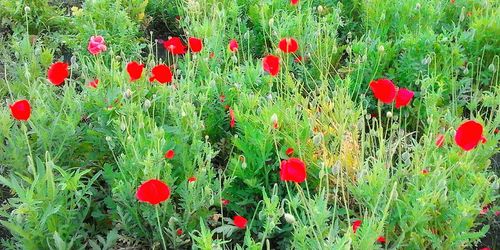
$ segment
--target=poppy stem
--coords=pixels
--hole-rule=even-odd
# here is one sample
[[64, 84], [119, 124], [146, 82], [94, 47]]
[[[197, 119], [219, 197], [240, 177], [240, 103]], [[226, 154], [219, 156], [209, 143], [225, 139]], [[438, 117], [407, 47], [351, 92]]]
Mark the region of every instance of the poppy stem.
[[165, 249], [167, 249], [166, 243], [164, 238], [161, 226], [159, 214], [158, 207], [158, 205], [155, 205], [156, 216], [157, 218], [158, 227], [162, 241], [164, 250]]
[[28, 135], [27, 134], [27, 128], [25, 124], [23, 122], [22, 126], [21, 126], [25, 136], [29, 152], [30, 156], [29, 162], [28, 163], [29, 165], [32, 169], [32, 173], [35, 179], [36, 173], [36, 169], [34, 165], [34, 161], [32, 151], [30, 144]]

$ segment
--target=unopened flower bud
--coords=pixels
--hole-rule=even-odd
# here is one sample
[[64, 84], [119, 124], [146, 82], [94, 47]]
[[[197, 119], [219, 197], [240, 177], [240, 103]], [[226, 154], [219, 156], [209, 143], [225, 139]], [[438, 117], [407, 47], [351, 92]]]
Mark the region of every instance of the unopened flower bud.
[[488, 70], [494, 73], [495, 71], [496, 73], [496, 68], [494, 64], [492, 63], [491, 63], [488, 68]]
[[292, 224], [296, 223], [296, 219], [295, 218], [292, 214], [286, 213], [285, 212], [284, 217], [285, 221], [288, 223]]
[[127, 99], [131, 98], [132, 94], [132, 91], [129, 89], [128, 89], [123, 93], [123, 97], [126, 99]]
[[148, 99], [146, 99], [143, 105], [143, 107], [146, 111], [147, 110], [151, 107], [151, 101]]
[[323, 134], [321, 133], [316, 134], [313, 138], [313, 143], [317, 146], [319, 146], [321, 143], [323, 139]]
[[383, 45], [379, 45], [381, 46], [378, 46], [378, 52], [380, 53], [384, 53], [385, 51], [385, 47]]

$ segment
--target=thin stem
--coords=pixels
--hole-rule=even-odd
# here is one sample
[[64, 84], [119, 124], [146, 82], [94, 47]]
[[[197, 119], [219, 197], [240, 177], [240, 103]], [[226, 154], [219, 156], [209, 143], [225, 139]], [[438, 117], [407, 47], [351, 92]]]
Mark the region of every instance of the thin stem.
[[162, 241], [164, 249], [167, 249], [167, 247], [163, 234], [160, 221], [158, 207], [156, 204], [155, 206], [156, 215], [157, 219], [158, 227]]
[[32, 173], [35, 179], [36, 177], [36, 170], [34, 165], [34, 161], [32, 151], [29, 140], [27, 133], [27, 128], [25, 124], [21, 124], [23, 125], [21, 126], [25, 136], [27, 145], [28, 146], [30, 157], [28, 165], [32, 168]]

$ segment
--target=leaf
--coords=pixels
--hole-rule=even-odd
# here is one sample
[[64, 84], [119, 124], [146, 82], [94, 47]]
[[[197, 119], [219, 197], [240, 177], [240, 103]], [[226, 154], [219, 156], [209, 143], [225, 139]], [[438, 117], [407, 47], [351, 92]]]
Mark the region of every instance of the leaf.
[[56, 248], [59, 250], [68, 250], [67, 245], [64, 241], [59, 235], [56, 230], [56, 232], [54, 232], [53, 237], [54, 241], [56, 245]]
[[226, 225], [228, 224], [215, 228], [213, 231], [213, 233], [221, 233], [226, 237], [230, 237], [238, 228], [232, 225]]

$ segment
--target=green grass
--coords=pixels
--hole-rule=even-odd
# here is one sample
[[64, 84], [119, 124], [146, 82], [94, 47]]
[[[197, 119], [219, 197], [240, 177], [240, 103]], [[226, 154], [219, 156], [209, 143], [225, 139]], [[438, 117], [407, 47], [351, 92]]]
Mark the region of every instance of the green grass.
[[[499, 77], [500, 4], [493, 0], [450, 0], [406, 1], [387, 0], [351, 1], [303, 0], [295, 7], [287, 0], [122, 1], [100, 0], [56, 4], [52, 1], [0, 0], [0, 77], [0, 142], [0, 183], [11, 192], [0, 209], [0, 222], [13, 236], [2, 240], [4, 249], [110, 249], [123, 247], [184, 249], [456, 249], [499, 248], [498, 242], [487, 245], [480, 241], [492, 227], [498, 231], [498, 166], [492, 165], [492, 157], [498, 153], [500, 92]], [[378, 103], [369, 87], [370, 81], [388, 77], [398, 86], [416, 92], [410, 105], [397, 109], [391, 104]], [[453, 142], [457, 127], [468, 119], [482, 123], [487, 141], [466, 152]], [[172, 194], [169, 200], [155, 206], [137, 200], [135, 194], [141, 183], [154, 178], [167, 182]], [[290, 157], [285, 153], [289, 147], [307, 165], [307, 181], [298, 183], [280, 181], [280, 162]], [[165, 51], [160, 41], [171, 36], [203, 38], [203, 51], [176, 56]], [[62, 86], [53, 86], [47, 79], [47, 69], [56, 61], [68, 61], [70, 74]], [[161, 62], [171, 66], [174, 76], [171, 84], [149, 83], [150, 70]], [[8, 106], [20, 99], [28, 99], [32, 109], [29, 121], [16, 121]], [[271, 54], [281, 57], [279, 75], [272, 77], [262, 69], [262, 57]], [[92, 35], [103, 35], [108, 49], [94, 57], [86, 48]], [[125, 67], [132, 60], [146, 64], [141, 79], [130, 83]], [[296, 54], [286, 54], [277, 49], [280, 39], [293, 36], [300, 46]], [[249, 219], [245, 230], [234, 226], [232, 219], [237, 214]], [[236, 53], [228, 51], [229, 40], [236, 39], [240, 46]], [[444, 146], [438, 148], [435, 143], [439, 133], [445, 136]], [[351, 223], [361, 219], [362, 225], [354, 233]], [[170, 148], [176, 152], [172, 160], [163, 157]], [[229, 108], [234, 111], [235, 126], [231, 128]], [[98, 88], [90, 88], [87, 83], [99, 78]], [[380, 235], [386, 238], [386, 244], [376, 242]], [[490, 206], [486, 215], [480, 213], [484, 206]], [[293, 61], [300, 55], [303, 62]]]

